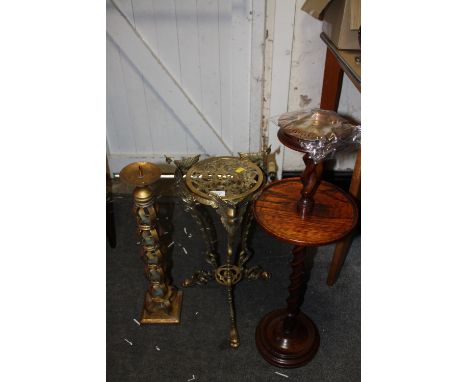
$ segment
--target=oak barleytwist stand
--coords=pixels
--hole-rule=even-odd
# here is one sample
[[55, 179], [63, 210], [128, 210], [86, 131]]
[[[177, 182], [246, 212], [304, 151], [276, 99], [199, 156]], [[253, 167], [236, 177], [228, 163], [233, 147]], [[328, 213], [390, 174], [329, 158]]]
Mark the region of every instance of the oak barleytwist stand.
[[151, 186], [160, 178], [161, 172], [157, 165], [147, 162], [135, 162], [126, 166], [120, 173], [121, 180], [130, 185], [136, 186], [133, 193], [134, 201], [133, 212], [136, 216], [139, 239], [142, 247], [142, 258], [145, 263], [145, 272], [149, 282], [148, 289], [146, 293], [140, 321], [141, 324], [170, 324], [179, 323], [182, 300], [182, 291], [178, 291], [175, 287], [169, 284], [166, 272], [166, 265], [165, 254], [166, 250], [160, 240], [160, 229], [157, 222], [157, 207]]
[[[262, 318], [256, 329], [256, 344], [260, 353], [266, 361], [278, 367], [291, 368], [302, 366], [311, 360], [317, 352], [320, 340], [318, 331], [312, 320], [300, 310], [307, 286], [305, 276], [305, 259], [306, 247], [316, 247], [333, 243], [345, 237], [356, 225], [358, 216], [357, 207], [351, 196], [334, 185], [320, 180], [321, 174], [317, 169], [312, 152], [314, 142], [308, 135], [309, 131], [295, 128], [290, 129], [280, 128], [278, 138], [285, 145], [297, 151], [305, 152], [303, 159], [306, 166], [301, 178], [289, 178], [272, 183], [266, 187], [254, 204], [254, 214], [260, 226], [277, 239], [293, 244], [289, 293], [287, 300], [287, 308], [273, 311]], [[328, 121], [316, 120], [317, 124]]]

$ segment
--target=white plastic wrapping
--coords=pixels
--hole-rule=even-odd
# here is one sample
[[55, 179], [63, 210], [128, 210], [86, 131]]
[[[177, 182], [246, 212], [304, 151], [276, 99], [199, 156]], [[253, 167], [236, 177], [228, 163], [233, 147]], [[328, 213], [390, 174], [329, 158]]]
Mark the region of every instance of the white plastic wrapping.
[[271, 118], [272, 122], [279, 126], [278, 137], [282, 143], [294, 150], [310, 154], [316, 164], [331, 157], [337, 152], [348, 148], [355, 148], [360, 144], [361, 126], [353, 123], [333, 111], [318, 109], [308, 109], [285, 113], [278, 116]]

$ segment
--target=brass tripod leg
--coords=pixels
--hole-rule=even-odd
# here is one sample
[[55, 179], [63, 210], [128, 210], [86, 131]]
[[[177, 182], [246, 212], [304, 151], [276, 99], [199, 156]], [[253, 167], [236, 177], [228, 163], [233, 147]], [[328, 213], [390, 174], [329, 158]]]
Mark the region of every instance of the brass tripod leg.
[[217, 268], [215, 274], [217, 283], [227, 286], [228, 298], [228, 302], [230, 313], [230, 346], [234, 348], [239, 347], [240, 343], [236, 322], [236, 317], [233, 299], [233, 287], [242, 277], [242, 273], [240, 267], [232, 264], [234, 238], [242, 221], [243, 215], [246, 206], [248, 202], [246, 201], [240, 203], [226, 202], [215, 198], [217, 205], [216, 211], [220, 215], [222, 223], [227, 233], [227, 255], [226, 264]]
[[216, 231], [213, 223], [209, 217], [204, 216], [202, 212], [198, 209], [199, 205], [192, 200], [185, 200], [184, 207], [185, 211], [190, 213], [202, 232], [206, 247], [205, 261], [213, 268], [209, 271], [203, 270], [196, 271], [191, 277], [184, 279], [183, 284], [184, 287], [189, 287], [197, 284], [198, 285], [206, 284], [209, 280], [213, 279], [214, 272], [219, 265], [218, 256], [216, 252]]
[[231, 326], [230, 333], [230, 343], [231, 347], [235, 348], [239, 347], [240, 343], [236, 322], [235, 308], [234, 306], [232, 292], [233, 294], [233, 283], [231, 261], [233, 253], [233, 243], [235, 234], [239, 225], [239, 217], [236, 216], [236, 208], [228, 208], [227, 213], [228, 218], [226, 219], [226, 223], [229, 228], [228, 231], [227, 254], [227, 278], [228, 300], [230, 311]]
[[233, 300], [232, 291], [232, 286], [233, 285], [229, 284], [227, 289], [228, 293], [228, 301], [230, 309], [231, 328], [230, 331], [230, 346], [234, 348], [236, 348], [240, 346], [240, 342], [237, 327], [236, 321], [236, 317]]
[[249, 268], [245, 267], [246, 264], [252, 255], [251, 251], [248, 247], [248, 242], [249, 236], [251, 232], [251, 228], [253, 220], [253, 205], [250, 201], [246, 208], [244, 215], [241, 236], [239, 257], [237, 263], [241, 269], [244, 277], [250, 280], [255, 280], [261, 277], [263, 280], [267, 280], [272, 277], [270, 272], [264, 270], [261, 266], [257, 265]]

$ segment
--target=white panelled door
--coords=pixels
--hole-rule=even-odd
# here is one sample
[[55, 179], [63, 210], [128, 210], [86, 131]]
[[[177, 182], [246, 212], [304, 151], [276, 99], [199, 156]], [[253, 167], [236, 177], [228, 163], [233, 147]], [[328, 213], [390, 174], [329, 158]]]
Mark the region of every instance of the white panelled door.
[[217, 155], [237, 155], [237, 152], [260, 150], [264, 28], [265, 18], [265, 0], [107, 0], [107, 151], [111, 172], [119, 172], [123, 166], [136, 160], [145, 160], [164, 164], [165, 156], [178, 157], [199, 154], [208, 156]]

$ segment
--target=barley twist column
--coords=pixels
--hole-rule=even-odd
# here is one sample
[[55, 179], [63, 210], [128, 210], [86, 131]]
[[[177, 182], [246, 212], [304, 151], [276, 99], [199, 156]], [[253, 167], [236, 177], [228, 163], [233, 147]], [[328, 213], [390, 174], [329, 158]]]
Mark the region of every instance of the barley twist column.
[[335, 242], [343, 237], [353, 229], [357, 221], [357, 207], [351, 197], [341, 190], [326, 182], [321, 181], [314, 195], [314, 212], [303, 217], [297, 212], [297, 201], [304, 187], [300, 178], [289, 178], [272, 183], [265, 188], [255, 203], [254, 211], [258, 224], [275, 238], [294, 245], [292, 253], [289, 293], [285, 308], [274, 310], [264, 316], [259, 323], [256, 330], [256, 341], [257, 349], [266, 361], [278, 367], [291, 368], [303, 366], [314, 357], [319, 347], [320, 341], [319, 333], [314, 323], [301, 309], [307, 286], [305, 261], [307, 248], [315, 248]]
[[303, 217], [311, 214], [314, 206], [314, 202], [313, 197], [320, 183], [323, 167], [322, 165], [315, 165], [312, 156], [308, 153], [303, 155], [303, 160], [306, 166], [301, 176], [301, 180], [303, 187], [301, 191], [301, 197], [299, 200], [297, 205], [298, 209], [298, 213]]
[[287, 301], [287, 315], [284, 321], [283, 327], [286, 334], [290, 334], [294, 329], [296, 325], [296, 318], [299, 312], [299, 308], [303, 302], [305, 290], [305, 267], [304, 260], [306, 252], [306, 247], [298, 246], [294, 246], [292, 253], [293, 257], [290, 263], [292, 271], [290, 275], [290, 284], [288, 288], [289, 294]]

